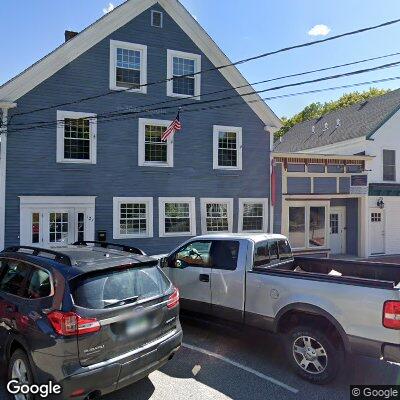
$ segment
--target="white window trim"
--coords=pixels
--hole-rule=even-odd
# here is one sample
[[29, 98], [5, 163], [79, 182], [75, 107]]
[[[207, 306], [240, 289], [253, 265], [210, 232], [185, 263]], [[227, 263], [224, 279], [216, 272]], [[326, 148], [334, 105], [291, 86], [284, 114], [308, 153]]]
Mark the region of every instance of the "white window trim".
[[[165, 237], [188, 236], [196, 236], [196, 222], [195, 201], [195, 197], [159, 197], [159, 237]], [[165, 203], [189, 203], [190, 232], [183, 232], [165, 233]]]
[[177, 94], [173, 92], [173, 57], [178, 57], [183, 58], [190, 59], [195, 61], [195, 73], [200, 72], [201, 70], [201, 55], [179, 51], [167, 49], [167, 96], [172, 97], [176, 97], [185, 98], [189, 97], [196, 100], [200, 100], [201, 85], [201, 74], [194, 75], [195, 81], [194, 92], [194, 96], [181, 94]]
[[166, 128], [172, 123], [172, 121], [155, 119], [151, 119], [139, 118], [138, 139], [138, 166], [164, 167], [174, 167], [174, 159], [173, 150], [174, 146], [173, 135], [171, 135], [167, 140], [167, 163], [150, 161], [145, 161], [145, 126], [148, 125], [162, 126]]
[[[293, 250], [306, 250], [310, 249], [315, 250], [321, 250], [328, 249], [330, 244], [329, 221], [330, 205], [330, 201], [323, 201], [319, 202], [315, 201], [289, 201], [286, 207], [285, 230], [284, 234], [289, 238], [289, 207], [305, 207], [305, 247], [293, 247]], [[325, 246], [309, 246], [309, 234], [310, 212], [310, 207], [325, 207]]]
[[[119, 239], [142, 238], [149, 238], [153, 237], [153, 197], [113, 197], [113, 239]], [[146, 235], [130, 234], [120, 234], [120, 205], [123, 203], [145, 203], [147, 206], [147, 224], [148, 230]]]
[[[114, 40], [110, 40], [110, 90], [116, 90], [128, 92], [133, 93], [138, 93], [147, 94], [147, 86], [142, 86], [147, 84], [147, 46], [139, 44]], [[140, 66], [140, 83], [141, 87], [138, 89], [128, 89], [124, 87], [117, 86], [116, 81], [116, 70], [117, 52], [117, 48], [121, 48], [129, 50], [137, 51], [141, 51]]]
[[[96, 164], [97, 160], [97, 115], [92, 113], [87, 113], [57, 110], [57, 144], [56, 159], [58, 163], [66, 163], [89, 164]], [[68, 159], [64, 158], [64, 123], [59, 121], [63, 121], [67, 118], [75, 119], [84, 118], [90, 118], [90, 160]]]
[[[239, 198], [239, 215], [238, 228], [238, 232], [247, 233], [264, 233], [268, 232], [268, 198]], [[263, 226], [261, 230], [243, 230], [243, 218], [244, 204], [263, 204]]]
[[201, 210], [201, 226], [203, 234], [216, 233], [224, 233], [224, 231], [207, 231], [206, 216], [206, 204], [228, 204], [228, 233], [233, 233], [233, 198], [200, 198]]
[[[397, 158], [397, 153], [395, 149], [391, 149], [385, 148], [383, 149], [382, 150], [382, 182], [392, 183], [397, 181], [397, 164], [396, 166]], [[395, 171], [395, 175], [393, 180], [385, 180], [384, 177], [384, 169], [385, 165], [384, 160], [384, 151], [394, 151], [395, 160], [395, 164], [394, 165], [390, 164], [391, 165], [387, 164], [387, 166], [393, 166]]]
[[[151, 10], [151, 26], [158, 28], [163, 28], [163, 19], [164, 13], [161, 11], [155, 10]], [[153, 22], [153, 16], [156, 12], [157, 13], [161, 14], [160, 22], [160, 26], [154, 25]]]
[[[242, 170], [242, 128], [240, 127], [214, 125], [213, 128], [213, 169], [218, 170], [216, 169], [227, 170]], [[218, 135], [220, 131], [227, 132], [235, 132], [237, 139], [237, 166], [222, 166], [218, 165]]]

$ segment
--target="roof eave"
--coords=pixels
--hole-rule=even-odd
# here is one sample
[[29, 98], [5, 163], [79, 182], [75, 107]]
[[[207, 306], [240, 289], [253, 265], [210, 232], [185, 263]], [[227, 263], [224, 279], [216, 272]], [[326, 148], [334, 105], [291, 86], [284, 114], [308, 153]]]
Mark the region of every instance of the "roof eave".
[[[72, 39], [66, 42], [0, 87], [0, 101], [14, 102], [99, 42], [149, 8], [158, 2], [170, 15], [216, 67], [232, 63], [229, 59], [178, 0], [128, 0], [89, 26]], [[281, 128], [281, 121], [261, 98], [255, 93], [247, 96], [244, 100], [265, 125], [271, 126]], [[240, 94], [248, 93], [251, 86], [235, 66], [220, 69], [221, 73], [233, 87], [249, 85], [235, 90]]]
[[333, 159], [342, 159], [365, 160], [371, 160], [375, 158], [375, 156], [367, 155], [346, 155], [326, 154], [306, 153], [276, 152], [272, 152], [273, 157], [303, 158], [305, 159], [310, 158]]

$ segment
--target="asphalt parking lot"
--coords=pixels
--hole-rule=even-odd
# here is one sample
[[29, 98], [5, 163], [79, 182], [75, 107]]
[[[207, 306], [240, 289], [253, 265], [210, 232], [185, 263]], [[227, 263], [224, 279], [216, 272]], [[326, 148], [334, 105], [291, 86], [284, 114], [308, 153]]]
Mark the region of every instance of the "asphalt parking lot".
[[[283, 354], [279, 337], [259, 331], [243, 331], [196, 319], [183, 318], [184, 344], [174, 359], [158, 371], [154, 372], [146, 379], [105, 397], [106, 400], [118, 400], [133, 399], [137, 400], [160, 399], [166, 400], [209, 399], [266, 400], [266, 399], [349, 399], [349, 385], [354, 384], [394, 384], [399, 382], [400, 374], [400, 365], [391, 364], [368, 358], [352, 356], [348, 357], [337, 380], [326, 386], [318, 386], [310, 384], [295, 376], [289, 368]], [[0, 399], [9, 398], [5, 390], [5, 381], [3, 381]]]

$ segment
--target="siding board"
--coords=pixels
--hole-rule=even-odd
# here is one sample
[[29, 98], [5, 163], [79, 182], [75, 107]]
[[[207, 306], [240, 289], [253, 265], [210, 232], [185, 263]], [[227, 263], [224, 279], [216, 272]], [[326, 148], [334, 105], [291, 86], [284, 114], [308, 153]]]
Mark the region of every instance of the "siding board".
[[[200, 233], [200, 197], [221, 197], [234, 198], [234, 230], [237, 231], [238, 198], [243, 197], [269, 198], [269, 135], [265, 133], [263, 123], [243, 100], [240, 104], [237, 99], [232, 107], [213, 109], [181, 114], [182, 130], [174, 137], [174, 169], [138, 167], [138, 117], [172, 120], [178, 109], [172, 109], [164, 114], [139, 114], [131, 118], [112, 121], [98, 121], [97, 132], [97, 165], [56, 164], [56, 126], [51, 126], [33, 130], [10, 133], [8, 139], [6, 203], [6, 245], [19, 243], [19, 195], [37, 195], [60, 196], [72, 195], [83, 196], [96, 196], [95, 230], [106, 230], [108, 239], [112, 240], [113, 196], [154, 197], [154, 238], [117, 240], [115, 242], [139, 246], [149, 253], [167, 252], [183, 241], [185, 237], [167, 238], [158, 238], [158, 197], [196, 197], [196, 214], [198, 234]], [[202, 69], [213, 68], [212, 64], [183, 31], [158, 4], [151, 8], [165, 12], [163, 29], [150, 26], [150, 8], [99, 43], [18, 100], [18, 106], [11, 115], [104, 93], [109, 90], [109, 53], [110, 39], [148, 45], [148, 82], [166, 79], [167, 59], [167, 49], [202, 54]], [[141, 107], [154, 103], [174, 99], [166, 96], [166, 82], [149, 86], [147, 95], [135, 93], [114, 92], [107, 96], [59, 108], [60, 110], [88, 112], [99, 114], [120, 108]], [[243, 171], [213, 171], [213, 151], [212, 147], [213, 125], [237, 126], [243, 128]], [[219, 71], [213, 71], [202, 75], [201, 86], [202, 93], [232, 88]], [[14, 123], [34, 123], [38, 121], [56, 121], [56, 108], [13, 118]]]

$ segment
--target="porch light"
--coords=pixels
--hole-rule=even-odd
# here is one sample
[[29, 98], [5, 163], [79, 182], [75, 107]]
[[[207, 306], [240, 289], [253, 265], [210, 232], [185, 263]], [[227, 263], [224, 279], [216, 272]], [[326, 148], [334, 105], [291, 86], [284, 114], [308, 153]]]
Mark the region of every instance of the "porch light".
[[377, 207], [380, 207], [378, 208], [383, 209], [385, 205], [382, 197], [380, 197], [379, 199], [378, 197], [377, 203]]

